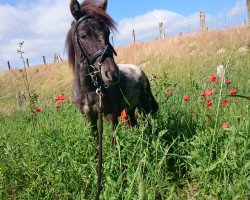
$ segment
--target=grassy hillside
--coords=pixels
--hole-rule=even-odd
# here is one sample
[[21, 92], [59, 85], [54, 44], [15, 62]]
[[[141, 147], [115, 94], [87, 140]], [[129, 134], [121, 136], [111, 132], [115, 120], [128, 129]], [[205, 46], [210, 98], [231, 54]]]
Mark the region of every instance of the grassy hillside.
[[[129, 45], [130, 46], [121, 47], [117, 49], [118, 55], [116, 58], [117, 63], [132, 63], [140, 65], [150, 77], [152, 74], [159, 75], [166, 71], [172, 79], [176, 79], [180, 82], [186, 81], [186, 78], [191, 76], [196, 80], [200, 80], [208, 74], [216, 72], [216, 66], [221, 63], [226, 63], [233, 49], [234, 49], [233, 57], [236, 63], [231, 62], [230, 65], [237, 65], [237, 74], [242, 77], [236, 83], [246, 85], [246, 88], [250, 88], [249, 78], [247, 73], [250, 69], [249, 44], [250, 46], [250, 30], [244, 28], [240, 29], [235, 29], [224, 31], [220, 31], [206, 32], [202, 34], [197, 34], [186, 36], [178, 36], [171, 38], [149, 42]], [[52, 97], [62, 92], [70, 95], [72, 76], [71, 70], [67, 62], [58, 64], [32, 67], [28, 69], [28, 76], [32, 77], [31, 86], [40, 97], [40, 101], [46, 101], [47, 97]], [[8, 71], [0, 72], [0, 112], [8, 112], [16, 108], [16, 104], [15, 95], [18, 90], [25, 90], [21, 81]], [[18, 69], [13, 71], [20, 77], [20, 73]]]
[[[152, 90], [160, 106], [159, 112], [154, 116], [148, 116], [144, 122], [138, 114], [139, 125], [132, 129], [127, 129], [121, 122], [113, 133], [105, 121], [104, 126], [104, 170], [102, 199], [151, 199], [250, 199], [250, 151], [250, 113], [249, 100], [236, 96], [232, 93], [249, 97], [250, 81], [249, 77], [250, 67], [250, 29], [234, 29], [223, 32], [210, 32], [155, 41], [118, 48], [117, 62], [138, 64], [145, 70], [149, 77], [156, 75], [151, 81]], [[15, 95], [16, 90], [23, 90], [23, 86], [12, 73], [8, 71], [0, 73], [0, 97], [14, 93], [14, 95], [0, 99], [0, 199], [93, 199], [96, 191], [96, 139], [88, 126], [83, 125], [81, 114], [75, 109], [70, 100], [70, 90], [72, 78], [71, 70], [66, 62], [54, 65], [39, 66], [28, 69], [29, 76], [33, 77], [32, 88], [39, 97], [35, 105], [42, 110], [34, 115], [33, 124], [31, 118], [31, 114], [28, 110], [20, 111], [16, 110]], [[216, 66], [223, 62], [226, 69], [224, 79], [216, 76]], [[62, 102], [54, 102], [54, 97], [63, 93], [68, 97]], [[112, 147], [111, 143], [112, 137], [116, 138], [117, 143]], [[15, 70], [15, 75], [20, 72]]]

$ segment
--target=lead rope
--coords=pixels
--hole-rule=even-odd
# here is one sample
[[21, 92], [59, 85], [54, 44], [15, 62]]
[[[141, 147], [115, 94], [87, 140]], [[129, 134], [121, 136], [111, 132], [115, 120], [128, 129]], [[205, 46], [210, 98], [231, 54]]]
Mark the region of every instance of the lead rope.
[[102, 153], [103, 149], [102, 145], [103, 139], [103, 126], [102, 109], [102, 93], [101, 86], [97, 88], [96, 93], [98, 94], [99, 98], [99, 105], [98, 116], [99, 126], [98, 130], [99, 136], [99, 141], [98, 158], [97, 175], [98, 175], [97, 182], [97, 190], [95, 200], [99, 200], [100, 199], [100, 195], [102, 188], [102, 171], [103, 173], [102, 164]]

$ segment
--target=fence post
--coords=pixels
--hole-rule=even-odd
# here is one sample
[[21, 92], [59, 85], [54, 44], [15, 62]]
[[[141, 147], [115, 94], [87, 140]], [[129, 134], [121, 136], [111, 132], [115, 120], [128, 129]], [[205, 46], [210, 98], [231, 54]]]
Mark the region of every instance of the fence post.
[[30, 60], [26, 59], [27, 66], [30, 67], [29, 62], [29, 61]]
[[59, 53], [54, 53], [54, 64], [57, 63], [59, 63], [60, 61], [64, 61], [63, 60], [60, 55]]
[[247, 7], [248, 17], [248, 28], [250, 28], [250, 0], [246, 0]]
[[54, 53], [54, 64], [58, 62], [59, 62], [57, 53]]
[[10, 71], [11, 68], [10, 63], [11, 62], [7, 61], [8, 68]]
[[160, 39], [164, 39], [165, 38], [165, 34], [164, 27], [162, 22], [160, 22], [159, 25]]
[[206, 23], [205, 12], [202, 12], [201, 10], [200, 15], [200, 24], [202, 33], [204, 31], [206, 31]]
[[132, 32], [133, 42], [135, 43], [136, 42], [136, 38], [134, 28]]
[[46, 65], [46, 57], [44, 55], [43, 58], [44, 65]]
[[25, 104], [26, 100], [26, 97], [24, 92], [18, 91], [16, 94], [17, 102], [17, 106], [18, 104], [19, 109], [22, 109]]
[[183, 42], [183, 33], [181, 31], [179, 34], [178, 41], [179, 39], [179, 44], [182, 44]]
[[58, 57], [60, 61], [64, 61], [63, 60], [59, 53], [58, 52]]
[[246, 20], [243, 20], [241, 24], [242, 29], [243, 28], [246, 28], [247, 27]]

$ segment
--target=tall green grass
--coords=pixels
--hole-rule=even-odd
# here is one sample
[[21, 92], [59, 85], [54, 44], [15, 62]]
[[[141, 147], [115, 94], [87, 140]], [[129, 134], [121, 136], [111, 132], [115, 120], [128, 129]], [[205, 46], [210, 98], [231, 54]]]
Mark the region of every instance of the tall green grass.
[[[138, 113], [139, 126], [128, 130], [123, 124], [119, 124], [116, 131], [112, 133], [110, 128], [105, 121], [104, 134], [104, 170], [102, 199], [234, 199], [248, 199], [250, 194], [250, 160], [250, 142], [249, 138], [250, 130], [250, 113], [248, 100], [228, 96], [228, 90], [237, 89], [239, 94], [246, 95], [247, 89], [245, 85], [238, 85], [236, 81], [241, 78], [239, 73], [233, 73], [239, 69], [233, 63], [238, 62], [244, 65], [245, 61], [241, 62], [234, 57], [226, 72], [226, 77], [233, 82], [229, 85], [222, 84], [222, 90], [219, 77], [216, 83], [209, 83], [209, 72], [204, 76], [188, 74], [185, 80], [172, 79], [168, 76], [167, 71], [152, 82], [152, 89], [160, 105], [160, 111], [154, 116], [148, 116], [144, 122]], [[36, 113], [36, 127], [32, 128], [29, 113], [18, 111], [9, 116], [1, 116], [0, 121], [1, 126], [0, 139], [0, 199], [93, 199], [96, 191], [96, 139], [89, 126], [84, 125], [81, 116], [69, 100], [62, 103], [60, 108], [56, 110], [54, 101], [50, 98], [40, 113]], [[213, 105], [207, 108], [205, 97], [200, 97], [200, 93], [206, 89], [215, 90], [215, 94], [209, 97]], [[230, 103], [226, 106], [221, 106], [219, 99], [227, 99]], [[190, 97], [189, 103], [183, 100], [184, 94]], [[116, 138], [116, 145], [111, 145], [112, 137]], [[226, 122], [229, 127], [225, 129], [220, 126]], [[168, 90], [172, 90], [174, 94], [167, 94]]]
[[[160, 106], [159, 112], [153, 116], [149, 115], [145, 120], [137, 113], [139, 124], [136, 128], [127, 129], [121, 122], [113, 133], [108, 124], [104, 121], [104, 165], [103, 188], [100, 199], [122, 199], [126, 200], [137, 199], [163, 199], [250, 199], [250, 113], [249, 100], [229, 95], [229, 90], [236, 89], [240, 95], [249, 96], [250, 92], [249, 72], [250, 60], [249, 51], [243, 54], [235, 50], [229, 60], [231, 51], [222, 55], [214, 54], [196, 55], [181, 59], [167, 59], [154, 57], [146, 64], [145, 69], [148, 74], [155, 73], [158, 77], [151, 81], [152, 90]], [[59, 109], [54, 108], [57, 103], [50, 97], [60, 95], [57, 93], [38, 99], [37, 105], [42, 109], [35, 116], [35, 125], [32, 126], [29, 111], [17, 111], [7, 114], [0, 113], [0, 199], [93, 199], [96, 191], [96, 171], [97, 161], [96, 157], [97, 141], [89, 126], [84, 124], [81, 115], [70, 101], [70, 97], [65, 101], [61, 103]], [[228, 85], [224, 84], [224, 79], [217, 77], [217, 83], [210, 83], [209, 76], [216, 73], [216, 66], [222, 62], [227, 65], [225, 77], [233, 83]], [[199, 95], [206, 90], [215, 90], [213, 95], [205, 97]], [[221, 100], [228, 100], [228, 105], [221, 105]], [[116, 144], [112, 146], [112, 137], [116, 137]], [[186, 95], [191, 99], [187, 102], [183, 101]], [[208, 98], [210, 99], [212, 106], [207, 106]], [[223, 123], [227, 124], [229, 128], [222, 128]], [[167, 92], [171, 90], [172, 94]]]

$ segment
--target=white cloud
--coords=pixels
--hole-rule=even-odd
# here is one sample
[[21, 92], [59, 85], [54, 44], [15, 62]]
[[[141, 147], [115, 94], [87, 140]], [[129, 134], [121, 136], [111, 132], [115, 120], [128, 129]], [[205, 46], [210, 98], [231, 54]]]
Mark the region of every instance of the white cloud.
[[[118, 28], [119, 32], [115, 36], [115, 40], [118, 45], [123, 44], [130, 43], [133, 41], [132, 32], [133, 28], [135, 31], [136, 41], [143, 41], [151, 39], [159, 38], [159, 23], [163, 22], [165, 28], [165, 32], [166, 36], [170, 36], [178, 34], [181, 32], [184, 33], [188, 33], [200, 31], [200, 17], [199, 12], [195, 12], [189, 16], [184, 16], [174, 12], [166, 10], [153, 10], [143, 15], [130, 18], [124, 19], [118, 22]], [[226, 27], [232, 25], [240, 25], [243, 20], [246, 19], [246, 9], [244, 0], [238, 0], [235, 5], [235, 6], [230, 9], [227, 9], [222, 12], [215, 14], [206, 13], [206, 25], [209, 30], [215, 28]]]
[[25, 52], [24, 56], [30, 59], [30, 63], [38, 64], [42, 62], [42, 56], [45, 55], [51, 60], [55, 52], [58, 52], [62, 55], [64, 51], [64, 43], [66, 35], [71, 23], [72, 18], [69, 11], [69, 2], [65, 0], [38, 0], [40, 1], [33, 2], [29, 4], [28, 1], [22, 1], [22, 5], [21, 3], [14, 6], [0, 4], [0, 54], [0, 70], [7, 68], [6, 63], [9, 60], [12, 66], [20, 66], [21, 62], [17, 53], [18, 43], [24, 41], [24, 46], [23, 48]]
[[183, 19], [184, 17], [174, 12], [169, 11], [165, 10], [154, 10], [152, 11], [147, 13], [141, 16], [136, 16], [138, 17], [128, 19], [124, 19], [118, 22], [118, 27], [119, 33], [116, 40], [120, 41], [127, 42], [132, 40], [132, 30], [134, 29], [137, 36], [139, 38], [142, 40], [146, 38], [150, 35], [155, 33], [156, 31], [158, 34], [159, 30], [158, 27], [160, 22], [162, 22], [165, 24], [170, 24]]
[[71, 16], [69, 12], [69, 2], [67, 1], [63, 1], [57, 0], [52, 3], [51, 1], [41, 1], [41, 3], [33, 8], [33, 12], [37, 14], [34, 16], [35, 24], [33, 23], [31, 24], [31, 28], [34, 33], [38, 35], [41, 35], [47, 37], [55, 37], [60, 36], [62, 32], [68, 29], [70, 25]]
[[186, 17], [175, 12], [170, 11], [166, 10], [154, 10], [141, 16], [138, 16], [134, 18], [120, 20], [118, 24], [120, 26], [118, 27], [119, 33], [116, 37], [117, 41], [123, 44], [132, 41], [132, 30], [135, 29], [136, 39], [138, 41], [143, 41], [145, 40], [159, 38], [159, 23], [163, 23], [165, 30], [165, 34], [168, 36], [176, 34], [183, 31], [185, 32], [189, 32], [187, 29], [193, 30], [199, 28], [199, 13], [194, 13], [191, 15]]
[[228, 17], [234, 17], [241, 14], [246, 11], [246, 7], [245, 4], [246, 4], [245, 0], [243, 1], [244, 0], [239, 0], [235, 3], [237, 4], [227, 12]]
[[18, 32], [22, 31], [22, 27], [23, 25], [22, 23], [25, 18], [23, 15], [26, 13], [20, 12], [14, 7], [7, 5], [0, 5], [0, 20], [1, 24], [0, 29], [0, 33], [2, 36], [13, 33], [14, 32]]
[[235, 26], [239, 26], [246, 22], [247, 20], [247, 11], [246, 4], [245, 0], [238, 0], [232, 8], [223, 10], [222, 11], [217, 13], [218, 14], [210, 15], [206, 15], [206, 17], [207, 27], [210, 29], [222, 29], [231, 26], [231, 27]]
[[[17, 53], [18, 43], [24, 41], [24, 45], [25, 57], [30, 59], [30, 64], [35, 64], [42, 63], [42, 56], [45, 55], [51, 62], [54, 53], [57, 52], [63, 55], [64, 49], [64, 43], [67, 32], [70, 27], [72, 17], [69, 11], [69, 0], [38, 0], [34, 1], [24, 0], [18, 0], [19, 3], [13, 6], [1, 3], [0, 4], [0, 70], [7, 69], [6, 61], [10, 61], [13, 66], [21, 66], [21, 61]], [[186, 33], [187, 32], [198, 31], [200, 28], [199, 13], [194, 13], [190, 16], [186, 16], [167, 10], [153, 10], [143, 15], [130, 18], [123, 19], [118, 22], [118, 33], [115, 33], [115, 45], [127, 44], [132, 42], [132, 30], [135, 30], [137, 41], [142, 41], [159, 37], [159, 23], [163, 21], [166, 35], [169, 36], [182, 32]], [[231, 17], [239, 18], [239, 11], [242, 11], [243, 0], [239, 0], [233, 8], [229, 10], [225, 10], [220, 16]], [[207, 25], [209, 29], [215, 23], [219, 23], [218, 15], [212, 15], [206, 12]]]

